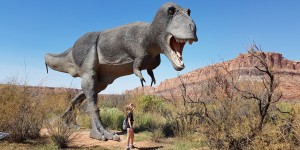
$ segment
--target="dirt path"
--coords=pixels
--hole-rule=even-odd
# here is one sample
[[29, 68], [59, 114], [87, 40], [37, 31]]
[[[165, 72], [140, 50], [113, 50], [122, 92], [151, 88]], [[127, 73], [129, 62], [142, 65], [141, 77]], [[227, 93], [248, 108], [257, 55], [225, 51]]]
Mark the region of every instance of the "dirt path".
[[[80, 131], [76, 132], [76, 133], [71, 142], [69, 145], [70, 147], [85, 148], [89, 148], [97, 146], [99, 146], [106, 149], [119, 150], [125, 150], [126, 146], [126, 141], [127, 135], [123, 133], [117, 131], [118, 135], [119, 135], [121, 140], [119, 141], [114, 141], [110, 140], [106, 141], [100, 141], [89, 137], [90, 131], [91, 130], [85, 129], [81, 129]], [[168, 146], [170, 146], [170, 144], [164, 143], [156, 143], [149, 140], [145, 140], [145, 141], [134, 142], [135, 150], [144, 150], [163, 149], [167, 149]], [[47, 131], [45, 130], [41, 131], [45, 134], [47, 134]], [[137, 136], [138, 136], [138, 134], [134, 134]]]
[[[72, 142], [71, 142], [70, 146], [83, 147], [88, 148], [86, 147], [100, 146], [104, 148], [113, 149], [125, 149], [126, 145], [126, 134], [119, 134], [121, 140], [120, 142], [116, 141], [109, 140], [107, 141], [100, 141], [89, 137], [90, 131], [88, 130], [82, 130], [77, 133], [76, 136]], [[135, 142], [134, 144], [136, 148], [133, 149], [156, 149], [161, 148], [165, 145], [159, 143], [155, 143], [151, 141], [143, 141], [139, 142]]]

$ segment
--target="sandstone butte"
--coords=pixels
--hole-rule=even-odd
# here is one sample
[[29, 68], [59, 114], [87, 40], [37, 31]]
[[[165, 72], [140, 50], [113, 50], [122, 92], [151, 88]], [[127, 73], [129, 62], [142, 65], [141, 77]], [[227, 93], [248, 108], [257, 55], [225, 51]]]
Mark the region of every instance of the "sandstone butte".
[[[162, 82], [156, 87], [147, 86], [143, 87], [138, 87], [134, 89], [125, 91], [125, 94], [134, 94], [157, 95], [162, 95], [165, 97], [169, 97], [171, 92], [175, 96], [180, 96], [181, 92], [180, 87], [182, 87], [182, 83], [179, 78], [186, 84], [187, 94], [195, 94], [192, 89], [194, 89], [206, 80], [211, 77], [214, 68], [221, 66], [226, 66], [230, 72], [235, 72], [240, 69], [240, 79], [245, 80], [252, 80], [254, 81], [258, 79], [260, 75], [255, 75], [251, 74], [251, 71], [255, 70], [254, 66], [258, 64], [257, 59], [252, 59], [248, 53], [246, 54], [240, 54], [235, 58], [231, 60], [224, 62], [219, 63], [200, 68], [174, 78], [168, 79]], [[300, 100], [300, 61], [295, 61], [289, 60], [285, 58], [279, 53], [267, 52], [263, 52], [263, 56], [267, 63], [271, 65], [276, 73], [280, 78], [279, 88], [282, 92], [283, 96], [282, 100], [286, 100], [291, 101]]]

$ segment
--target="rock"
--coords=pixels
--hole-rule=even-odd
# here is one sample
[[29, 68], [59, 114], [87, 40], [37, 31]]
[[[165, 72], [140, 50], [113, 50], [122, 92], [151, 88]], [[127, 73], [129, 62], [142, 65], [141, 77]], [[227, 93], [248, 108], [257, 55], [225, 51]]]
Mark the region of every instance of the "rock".
[[[214, 76], [214, 69], [220, 67], [224, 65], [227, 66], [229, 71], [237, 73], [237, 70], [240, 70], [240, 75], [244, 77], [240, 79], [257, 81], [259, 78], [253, 76], [249, 76], [250, 73], [253, 73], [255, 70], [254, 66], [259, 66], [260, 62], [256, 59], [249, 56], [251, 55], [247, 53], [248, 54], [240, 54], [234, 59], [224, 62], [211, 65], [201, 68], [195, 70], [172, 79], [168, 79], [162, 82], [156, 87], [144, 86], [146, 87], [138, 87], [134, 89], [125, 91], [125, 94], [135, 94], [156, 95], [171, 96], [170, 92], [175, 96], [180, 96], [182, 92], [181, 90], [182, 82], [186, 85], [187, 89], [187, 93], [193, 95], [198, 93], [193, 93], [194, 89], [206, 80]], [[300, 99], [300, 62], [289, 60], [285, 58], [279, 53], [263, 52], [263, 57], [267, 63], [271, 65], [275, 71], [277, 75], [281, 76], [280, 81], [279, 88], [283, 93], [283, 100], [293, 100]]]

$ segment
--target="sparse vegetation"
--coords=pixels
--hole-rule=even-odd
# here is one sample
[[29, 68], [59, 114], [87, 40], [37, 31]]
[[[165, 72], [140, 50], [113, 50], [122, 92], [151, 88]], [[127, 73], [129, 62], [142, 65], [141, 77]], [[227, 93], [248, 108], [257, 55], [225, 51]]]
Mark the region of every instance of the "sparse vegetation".
[[0, 131], [10, 133], [9, 139], [10, 141], [19, 142], [23, 142], [29, 139], [34, 139], [39, 137], [39, 133], [43, 123], [44, 118], [46, 114], [42, 109], [42, 100], [34, 95], [37, 94], [41, 91], [36, 90], [35, 92], [30, 91], [29, 87], [25, 83], [20, 85], [16, 78], [12, 78], [7, 81], [7, 84], [3, 85], [0, 89]]
[[48, 133], [51, 139], [57, 147], [59, 149], [63, 149], [68, 147], [68, 145], [73, 138], [76, 138], [75, 131], [79, 130], [78, 129], [73, 127], [67, 126], [66, 123], [65, 125], [61, 116], [57, 116], [59, 117], [55, 118], [51, 121], [49, 120], [45, 122], [45, 125]]

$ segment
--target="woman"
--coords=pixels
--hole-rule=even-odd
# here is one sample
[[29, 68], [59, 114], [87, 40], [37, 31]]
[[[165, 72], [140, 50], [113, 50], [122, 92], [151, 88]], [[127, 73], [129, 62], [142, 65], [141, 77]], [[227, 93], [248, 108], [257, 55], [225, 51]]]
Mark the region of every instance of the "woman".
[[128, 106], [127, 104], [126, 111], [127, 127], [127, 145], [126, 149], [129, 150], [127, 149], [132, 149], [133, 147], [134, 133], [133, 126], [134, 128], [133, 123], [134, 119], [133, 118], [133, 114], [134, 106], [131, 102]]

